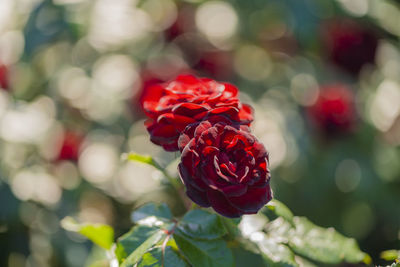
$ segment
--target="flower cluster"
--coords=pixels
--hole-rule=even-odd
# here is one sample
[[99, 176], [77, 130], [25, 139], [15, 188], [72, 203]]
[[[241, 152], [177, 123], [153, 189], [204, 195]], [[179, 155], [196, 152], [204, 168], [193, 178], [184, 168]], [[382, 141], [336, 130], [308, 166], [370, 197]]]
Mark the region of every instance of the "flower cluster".
[[211, 207], [220, 214], [229, 217], [238, 217], [244, 214], [254, 214], [273, 197], [269, 183], [270, 177], [268, 166], [268, 154], [263, 145], [252, 135], [248, 126], [253, 121], [252, 108], [240, 102], [237, 88], [231, 84], [218, 82], [207, 78], [197, 78], [191, 75], [180, 75], [175, 80], [162, 84], [152, 85], [149, 89], [150, 93], [143, 100], [143, 108], [149, 118], [145, 123], [152, 142], [163, 147], [167, 151], [178, 151], [182, 152], [179, 167], [180, 177], [186, 188], [186, 193], [191, 200], [203, 207]]

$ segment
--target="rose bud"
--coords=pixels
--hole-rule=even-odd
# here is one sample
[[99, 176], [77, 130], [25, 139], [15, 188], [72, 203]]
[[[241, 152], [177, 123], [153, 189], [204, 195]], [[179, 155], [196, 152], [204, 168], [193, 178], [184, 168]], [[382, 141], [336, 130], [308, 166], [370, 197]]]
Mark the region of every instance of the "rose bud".
[[378, 39], [376, 35], [372, 30], [365, 28], [355, 22], [348, 20], [342, 20], [341, 21], [337, 21], [325, 25], [323, 29], [323, 42], [327, 54], [330, 60], [337, 66], [354, 75], [358, 74], [363, 66], [368, 63], [374, 63], [375, 55], [378, 43]]
[[68, 131], [64, 133], [64, 138], [63, 136], [61, 147], [58, 156], [58, 160], [67, 160], [76, 161], [78, 160], [79, 152], [80, 147], [82, 142], [82, 136], [79, 135], [73, 132]]
[[350, 132], [354, 128], [356, 119], [356, 113], [354, 103], [354, 97], [352, 92], [344, 85], [329, 85], [321, 88], [316, 102], [308, 110], [308, 114], [312, 123], [326, 136], [331, 136]]
[[180, 133], [184, 130], [187, 125], [203, 120], [206, 116], [222, 114], [236, 123], [249, 125], [253, 119], [251, 106], [242, 105], [238, 98], [238, 89], [234, 86], [230, 84], [217, 82], [213, 80], [205, 78], [197, 78], [191, 75], [181, 75], [174, 80], [163, 84], [153, 85], [148, 89], [153, 93], [147, 95], [143, 102], [143, 107], [147, 115], [150, 119], [145, 122], [146, 127], [150, 134], [152, 143], [163, 146], [166, 151], [174, 151], [178, 150], [178, 140]]
[[270, 178], [268, 158], [268, 154], [264, 147], [250, 132], [247, 126], [234, 124], [225, 117], [212, 116], [206, 120], [190, 125], [184, 131], [179, 139], [179, 146], [182, 152], [181, 161], [178, 167], [181, 179], [185, 186], [187, 196], [197, 204], [203, 207], [211, 207], [217, 212], [226, 217], [238, 217], [244, 214], [254, 214], [272, 199], [272, 193], [269, 182]]

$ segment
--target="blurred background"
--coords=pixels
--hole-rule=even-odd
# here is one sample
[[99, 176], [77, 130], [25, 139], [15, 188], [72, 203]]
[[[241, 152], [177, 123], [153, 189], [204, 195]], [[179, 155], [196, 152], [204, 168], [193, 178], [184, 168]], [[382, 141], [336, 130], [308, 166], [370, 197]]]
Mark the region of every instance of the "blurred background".
[[334, 227], [347, 236], [357, 238], [361, 248], [372, 256], [375, 264], [385, 264], [378, 256], [382, 250], [400, 248], [400, 1], [388, 0], [233, 0], [227, 1], [177, 0], [0, 0], [0, 266], [23, 267], [69, 267], [90, 266], [92, 259], [102, 257], [98, 250], [80, 236], [61, 230], [59, 221], [69, 214], [81, 221], [111, 224], [119, 235], [131, 228], [130, 213], [135, 207], [149, 201], [168, 203], [177, 216], [185, 212], [173, 190], [163, 182], [161, 173], [147, 166], [121, 160], [121, 153], [132, 151], [152, 155], [175, 176], [178, 153], [168, 153], [151, 143], [143, 125], [144, 117], [140, 103], [149, 85], [174, 78], [178, 73], [191, 73], [233, 83], [240, 88], [242, 101], [255, 107], [254, 132], [269, 150], [274, 194], [298, 215], [306, 216], [318, 225]]

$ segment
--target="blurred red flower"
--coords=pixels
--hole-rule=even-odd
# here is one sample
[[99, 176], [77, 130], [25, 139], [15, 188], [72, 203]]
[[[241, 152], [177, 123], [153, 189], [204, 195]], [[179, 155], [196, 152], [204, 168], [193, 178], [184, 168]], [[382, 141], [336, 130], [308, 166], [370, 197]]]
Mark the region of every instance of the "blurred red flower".
[[8, 76], [8, 68], [4, 65], [0, 63], [0, 88], [5, 89], [7, 90], [9, 85]]
[[347, 20], [338, 20], [324, 25], [322, 30], [323, 42], [324, 45], [329, 58], [334, 64], [354, 75], [358, 74], [363, 66], [368, 63], [374, 63], [376, 50], [378, 43], [378, 38], [375, 32], [353, 21]]
[[77, 161], [79, 156], [79, 151], [81, 144], [83, 140], [82, 136], [74, 132], [69, 131], [65, 131], [60, 150], [58, 156], [58, 160], [66, 160]]
[[321, 87], [316, 103], [308, 109], [308, 113], [311, 120], [322, 133], [326, 135], [335, 135], [349, 132], [354, 128], [356, 119], [356, 113], [354, 103], [354, 97], [352, 92], [346, 86], [338, 84], [339, 85], [330, 85]]

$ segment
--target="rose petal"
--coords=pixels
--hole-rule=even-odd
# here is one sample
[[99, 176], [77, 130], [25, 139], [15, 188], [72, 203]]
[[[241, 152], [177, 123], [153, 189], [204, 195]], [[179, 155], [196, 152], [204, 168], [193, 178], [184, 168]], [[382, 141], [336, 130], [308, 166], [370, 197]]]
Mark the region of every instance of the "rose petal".
[[173, 125], [176, 129], [178, 132], [182, 132], [186, 127], [188, 125], [195, 122], [195, 120], [189, 117], [184, 116], [171, 113], [167, 113], [158, 117], [157, 122], [158, 124]]
[[159, 137], [164, 139], [168, 139], [169, 137], [173, 137], [179, 134], [173, 125], [152, 123], [154, 124], [151, 125], [147, 128], [151, 135], [152, 136]]
[[238, 115], [241, 122], [241, 123], [246, 124], [250, 124], [253, 120], [253, 110], [251, 106], [244, 104], [243, 104], [239, 111], [239, 113]]
[[238, 117], [238, 114], [239, 110], [234, 107], [220, 107], [218, 108], [217, 108], [210, 110], [209, 114], [212, 115], [223, 115], [228, 117], [232, 119], [235, 119], [235, 117], [237, 121]]
[[199, 191], [204, 191], [209, 188], [208, 187], [207, 185], [206, 185], [199, 179], [194, 176], [190, 175], [190, 174], [187, 168], [181, 163], [178, 165], [178, 169], [180, 177], [182, 182], [185, 186], [189, 185], [195, 188]]
[[156, 85], [152, 85], [147, 88], [147, 91], [152, 92], [147, 94], [143, 97], [143, 108], [145, 112], [149, 115], [153, 115], [156, 110], [160, 99], [164, 94], [164, 87], [158, 84]]
[[221, 192], [214, 190], [208, 190], [207, 192], [207, 196], [209, 201], [211, 205], [214, 209], [216, 211], [220, 214], [227, 217], [233, 218], [240, 217], [243, 213], [243, 212], [231, 205], [226, 198]]
[[218, 145], [219, 141], [219, 134], [216, 127], [211, 127], [201, 133], [197, 141], [199, 147], [203, 148], [203, 147], [207, 146], [211, 146]]
[[206, 112], [208, 109], [202, 105], [200, 105], [192, 103], [183, 103], [174, 107], [172, 110], [173, 113], [190, 117], [196, 116], [198, 114], [204, 112]]
[[193, 185], [193, 180], [189, 173], [183, 164], [182, 163], [178, 165], [179, 174], [183, 184], [185, 185], [186, 189], [186, 193], [190, 199], [196, 203], [197, 204], [203, 207], [209, 207], [210, 205], [209, 201], [208, 201], [206, 192], [200, 187], [198, 185], [194, 184]]
[[208, 128], [212, 127], [211, 123], [208, 121], [204, 121], [200, 123], [195, 129], [194, 133], [194, 137], [199, 137], [204, 131], [210, 129]]
[[227, 197], [232, 197], [237, 196], [237, 197], [241, 196], [247, 192], [247, 185], [243, 184], [236, 184], [228, 186], [221, 188], [218, 189], [218, 190], [225, 194]]
[[233, 85], [228, 83], [224, 83], [223, 85], [225, 86], [224, 95], [224, 97], [228, 98], [232, 98], [237, 97], [238, 93], [238, 91], [237, 87]]
[[228, 199], [231, 204], [232, 205], [238, 209], [248, 212], [256, 212], [271, 200], [271, 190], [269, 185], [266, 186], [261, 188], [257, 188], [249, 187], [246, 193], [238, 197], [229, 197]]

